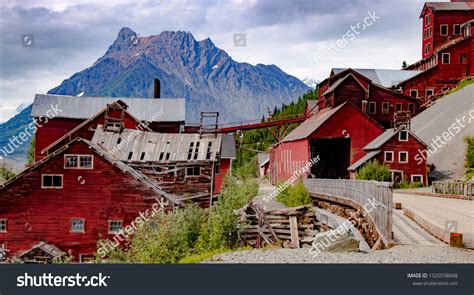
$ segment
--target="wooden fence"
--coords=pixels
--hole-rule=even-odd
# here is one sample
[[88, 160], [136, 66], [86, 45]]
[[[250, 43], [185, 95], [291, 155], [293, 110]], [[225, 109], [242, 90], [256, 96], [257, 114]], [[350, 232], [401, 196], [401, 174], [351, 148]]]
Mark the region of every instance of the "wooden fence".
[[474, 183], [457, 182], [451, 182], [440, 181], [436, 182], [432, 182], [432, 192], [435, 193], [444, 194], [457, 195], [470, 196], [474, 196]]
[[314, 194], [326, 196], [329, 199], [339, 201], [346, 204], [351, 202], [355, 203], [369, 215], [373, 222], [377, 231], [385, 244], [386, 246], [390, 243], [392, 235], [392, 219], [393, 197], [393, 190], [392, 183], [384, 182], [357, 180], [325, 179], [306, 179], [305, 184], [309, 191]]

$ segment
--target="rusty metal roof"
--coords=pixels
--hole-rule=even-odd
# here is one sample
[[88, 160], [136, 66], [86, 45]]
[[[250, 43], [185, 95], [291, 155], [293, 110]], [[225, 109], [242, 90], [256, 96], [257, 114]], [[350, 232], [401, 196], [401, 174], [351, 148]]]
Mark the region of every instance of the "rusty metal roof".
[[[403, 70], [381, 69], [352, 69], [356, 72], [372, 81], [374, 83], [386, 87], [390, 88], [399, 83], [415, 76], [423, 72], [422, 71], [410, 70]], [[332, 71], [335, 75], [339, 73], [348, 70], [343, 68], [333, 68]]]
[[296, 128], [281, 141], [286, 142], [298, 140], [306, 138], [310, 136], [314, 132], [325, 122], [334, 114], [345, 105], [348, 103], [344, 103], [337, 107], [332, 109], [324, 109], [313, 115]]
[[[127, 162], [160, 162], [164, 163], [171, 162], [216, 161], [220, 156], [221, 151], [222, 135], [206, 134], [201, 136], [197, 133], [160, 133], [130, 129], [125, 129], [120, 133], [103, 131], [102, 125], [99, 125], [96, 130], [91, 143], [97, 144], [122, 161]], [[211, 153], [208, 155], [208, 148]]]
[[371, 159], [375, 156], [380, 153], [380, 150], [375, 150], [377, 151], [372, 151], [368, 152], [365, 156], [356, 162], [347, 169], [348, 171], [352, 171], [356, 170], [365, 163]]
[[434, 12], [439, 11], [469, 11], [474, 10], [474, 2], [426, 2], [420, 15], [421, 19], [424, 15], [427, 9], [429, 9]]
[[185, 122], [185, 98], [174, 98], [170, 99], [162, 98], [158, 99], [134, 98], [100, 97], [83, 97], [43, 94], [36, 94], [34, 101], [31, 115], [34, 117], [41, 117], [46, 116], [47, 111], [54, 106], [61, 110], [56, 117], [62, 118], [87, 119], [91, 117], [106, 107], [106, 105], [119, 100], [123, 101], [129, 106], [128, 111], [141, 121], [162, 122]]

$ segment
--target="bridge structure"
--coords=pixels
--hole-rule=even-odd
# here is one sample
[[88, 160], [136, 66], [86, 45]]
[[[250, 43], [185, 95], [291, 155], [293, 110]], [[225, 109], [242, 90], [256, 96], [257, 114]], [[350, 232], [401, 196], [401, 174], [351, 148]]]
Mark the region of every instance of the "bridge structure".
[[349, 220], [362, 234], [372, 249], [384, 249], [389, 247], [393, 242], [392, 222], [393, 218], [393, 188], [391, 182], [384, 182], [360, 180], [328, 179], [306, 179], [305, 184], [310, 193], [315, 206], [328, 210], [336, 214]]
[[220, 133], [233, 133], [233, 132], [250, 130], [254, 129], [267, 128], [278, 126], [282, 126], [291, 124], [295, 123], [299, 123], [304, 121], [312, 115], [309, 113], [302, 113], [300, 114], [292, 115], [266, 119], [267, 120], [252, 120], [235, 122], [220, 124], [217, 127], [217, 132]]

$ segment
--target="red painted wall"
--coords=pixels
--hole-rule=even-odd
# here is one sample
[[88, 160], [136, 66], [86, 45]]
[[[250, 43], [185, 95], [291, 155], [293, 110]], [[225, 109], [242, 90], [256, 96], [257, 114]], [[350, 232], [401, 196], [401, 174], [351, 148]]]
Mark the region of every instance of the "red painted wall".
[[[433, 13], [431, 10], [427, 9], [423, 17], [422, 46], [423, 44], [422, 57], [425, 58], [444, 45], [445, 43], [450, 41], [461, 36], [462, 35], [454, 35], [454, 25], [460, 25], [470, 20], [474, 19], [474, 10], [470, 11], [437, 11]], [[441, 25], [448, 25], [448, 35], [444, 36], [441, 35]], [[427, 30], [431, 28], [432, 32], [432, 36], [425, 39], [424, 36], [424, 30]], [[430, 14], [431, 18], [431, 22], [428, 26], [425, 16]], [[424, 50], [426, 44], [430, 44], [430, 50], [426, 54]]]
[[[427, 162], [421, 157], [416, 155], [421, 151], [426, 150], [426, 147], [414, 138], [413, 136], [409, 135], [409, 140], [402, 142], [398, 140], [398, 135], [396, 135], [383, 145], [381, 149], [381, 153], [376, 156], [379, 163], [383, 163], [389, 166], [390, 170], [396, 170], [403, 171], [404, 176], [407, 181], [411, 181], [411, 175], [423, 175], [423, 184], [427, 186]], [[389, 163], [384, 161], [384, 151], [394, 151], [394, 159], [393, 163]], [[399, 151], [408, 151], [408, 163], [399, 163]]]
[[367, 144], [384, 132], [383, 127], [358, 110], [358, 109], [350, 104], [346, 104], [312, 134], [307, 138], [296, 141], [288, 142], [283, 142], [271, 150], [270, 155], [272, 182], [275, 183], [289, 179], [298, 168], [303, 166], [310, 160], [309, 139], [340, 138], [351, 138], [351, 148], [350, 163], [352, 164], [367, 154], [362, 150]]
[[228, 159], [221, 159], [220, 162], [220, 173], [215, 175], [214, 180], [214, 194], [217, 194], [221, 192], [224, 179], [225, 175], [229, 172], [230, 172], [232, 164], [232, 160]]
[[[53, 244], [64, 251], [73, 250], [73, 255], [94, 253], [96, 249], [96, 243], [97, 239], [113, 238], [108, 233], [108, 221], [112, 219], [120, 219], [124, 220], [124, 226], [129, 224], [138, 216], [141, 211], [150, 210], [155, 200], [144, 201], [144, 197], [155, 197], [154, 193], [144, 185], [101, 158], [94, 154], [94, 170], [88, 170], [64, 169], [64, 154], [93, 154], [92, 150], [83, 143], [75, 143], [63, 153], [55, 157], [48, 162], [27, 173], [21, 178], [5, 188], [0, 190], [0, 219], [7, 218], [7, 233], [0, 233], [0, 244], [5, 243], [7, 249], [11, 251], [9, 255], [28, 249], [41, 241]], [[64, 174], [63, 189], [41, 189], [41, 174]], [[85, 219], [85, 233], [70, 233], [70, 218], [80, 218]]]

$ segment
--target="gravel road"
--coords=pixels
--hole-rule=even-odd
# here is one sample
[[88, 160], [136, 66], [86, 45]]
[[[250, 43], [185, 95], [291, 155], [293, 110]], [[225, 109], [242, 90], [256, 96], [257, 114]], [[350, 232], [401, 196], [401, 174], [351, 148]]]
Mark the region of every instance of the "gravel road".
[[291, 249], [255, 249], [247, 251], [243, 251], [219, 254], [203, 263], [247, 263], [251, 264], [260, 263], [474, 263], [474, 250], [453, 248], [444, 246], [398, 245], [386, 250], [373, 251], [367, 254], [361, 253], [333, 253], [323, 252], [314, 258], [309, 252], [309, 248]]

